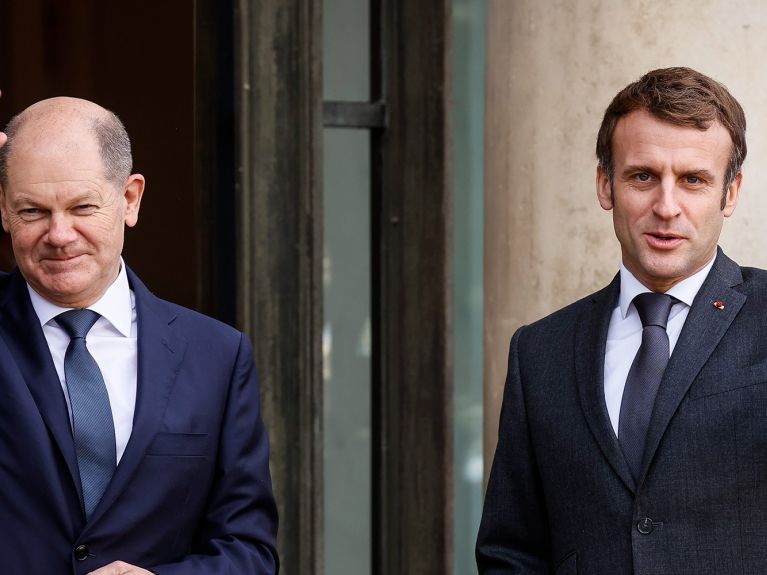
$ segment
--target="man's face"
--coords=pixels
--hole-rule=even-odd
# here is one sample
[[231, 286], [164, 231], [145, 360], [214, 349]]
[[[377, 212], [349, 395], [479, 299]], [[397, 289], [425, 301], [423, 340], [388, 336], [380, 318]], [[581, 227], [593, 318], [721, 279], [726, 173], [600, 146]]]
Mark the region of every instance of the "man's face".
[[658, 119], [644, 111], [635, 111], [618, 120], [613, 137], [614, 182], [612, 186], [602, 169], [597, 170], [597, 192], [601, 206], [607, 210], [612, 209], [615, 232], [620, 243], [624, 265], [646, 286], [654, 291], [664, 292], [677, 283], [699, 271], [714, 257], [724, 218], [732, 214], [737, 203], [741, 182], [740, 174], [727, 186], [722, 209], [722, 197], [725, 174], [732, 144], [730, 135], [717, 121], [704, 131], [689, 127], [680, 127]]
[[136, 224], [144, 179], [138, 175], [131, 176], [123, 187], [106, 180], [99, 150], [93, 135], [85, 129], [73, 129], [65, 135], [26, 137], [23, 127], [9, 157], [8, 184], [0, 196], [3, 228], [10, 233], [16, 262], [26, 280], [44, 298], [63, 307], [85, 307], [97, 301], [118, 275], [125, 225], [132, 226]]

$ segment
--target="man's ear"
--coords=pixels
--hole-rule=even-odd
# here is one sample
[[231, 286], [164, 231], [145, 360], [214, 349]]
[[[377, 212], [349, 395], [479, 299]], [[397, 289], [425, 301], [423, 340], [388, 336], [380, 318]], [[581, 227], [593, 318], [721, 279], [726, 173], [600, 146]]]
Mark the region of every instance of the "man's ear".
[[598, 199], [601, 207], [605, 210], [611, 210], [613, 206], [613, 202], [612, 185], [610, 179], [601, 166], [597, 166], [596, 175], [596, 187]]
[[125, 216], [125, 224], [129, 227], [135, 226], [138, 220], [139, 209], [145, 186], [145, 178], [140, 174], [132, 174], [127, 180], [123, 189], [123, 197], [126, 203]]
[[730, 217], [733, 213], [737, 204], [742, 183], [742, 172], [739, 172], [728, 185], [722, 200], [722, 209], [724, 217]]

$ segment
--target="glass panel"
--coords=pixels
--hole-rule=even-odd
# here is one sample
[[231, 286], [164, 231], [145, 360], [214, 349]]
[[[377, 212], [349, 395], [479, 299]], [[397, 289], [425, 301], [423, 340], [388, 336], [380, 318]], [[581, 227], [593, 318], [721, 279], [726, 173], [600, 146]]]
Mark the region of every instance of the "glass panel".
[[486, 0], [453, 0], [453, 111], [454, 269], [454, 353], [455, 395], [454, 471], [455, 493], [454, 556], [455, 573], [463, 575], [477, 572], [474, 557], [474, 546], [481, 513], [483, 468], [482, 449], [483, 347], [483, 173], [485, 26]]
[[[367, 131], [325, 129], [323, 141], [324, 183], [324, 325], [323, 352], [325, 389], [324, 398], [324, 509], [325, 573], [336, 575], [364, 575], [371, 572], [371, 420], [370, 229], [370, 136]], [[323, 7], [323, 35], [324, 99], [366, 101], [369, 96], [369, 2], [357, 0], [326, 0]]]
[[323, 7], [323, 99], [328, 100], [355, 101], [368, 101], [370, 97], [370, 23], [369, 18], [370, 4], [369, 0], [325, 0]]
[[371, 551], [371, 371], [369, 195], [370, 187], [370, 135], [365, 131], [335, 130], [326, 129], [324, 136], [325, 173], [324, 178], [325, 247], [324, 268], [324, 342], [323, 346], [325, 393], [324, 445], [325, 573], [337, 575], [353, 575], [370, 573]]

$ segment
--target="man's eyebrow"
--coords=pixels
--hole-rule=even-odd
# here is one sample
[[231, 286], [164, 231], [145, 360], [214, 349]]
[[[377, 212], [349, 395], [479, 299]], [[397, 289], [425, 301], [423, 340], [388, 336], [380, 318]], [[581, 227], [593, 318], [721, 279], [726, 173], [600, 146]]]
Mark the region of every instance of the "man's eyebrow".
[[715, 180], [715, 175], [708, 170], [703, 168], [699, 169], [694, 169], [683, 172], [683, 177], [688, 177], [692, 176], [697, 177], [709, 181]]
[[[699, 177], [703, 179], [711, 181], [715, 179], [715, 175], [710, 171], [704, 168], [694, 168], [687, 170], [680, 170], [681, 177], [687, 177], [692, 176]], [[620, 173], [620, 175], [624, 176], [637, 173], [646, 172], [652, 174], [657, 172], [651, 167], [646, 165], [636, 164], [626, 166]]]
[[619, 174], [624, 175], [635, 173], [645, 172], [650, 173], [655, 173], [655, 170], [649, 166], [645, 165], [636, 164], [632, 165], [627, 165]]

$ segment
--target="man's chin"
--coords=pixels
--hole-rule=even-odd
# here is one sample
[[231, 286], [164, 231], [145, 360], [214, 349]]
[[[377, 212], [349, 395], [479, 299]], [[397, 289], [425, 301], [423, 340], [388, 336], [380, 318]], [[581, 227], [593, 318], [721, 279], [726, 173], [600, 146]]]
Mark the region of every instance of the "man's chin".
[[62, 307], [79, 307], [78, 303], [84, 300], [87, 296], [88, 290], [93, 287], [92, 282], [84, 281], [78, 278], [52, 277], [47, 277], [37, 283], [29, 282], [37, 293], [47, 300]]
[[647, 283], [652, 284], [647, 286], [656, 291], [666, 291], [673, 286], [694, 274], [696, 270], [690, 271], [682, 266], [660, 266], [651, 268], [646, 271]]

